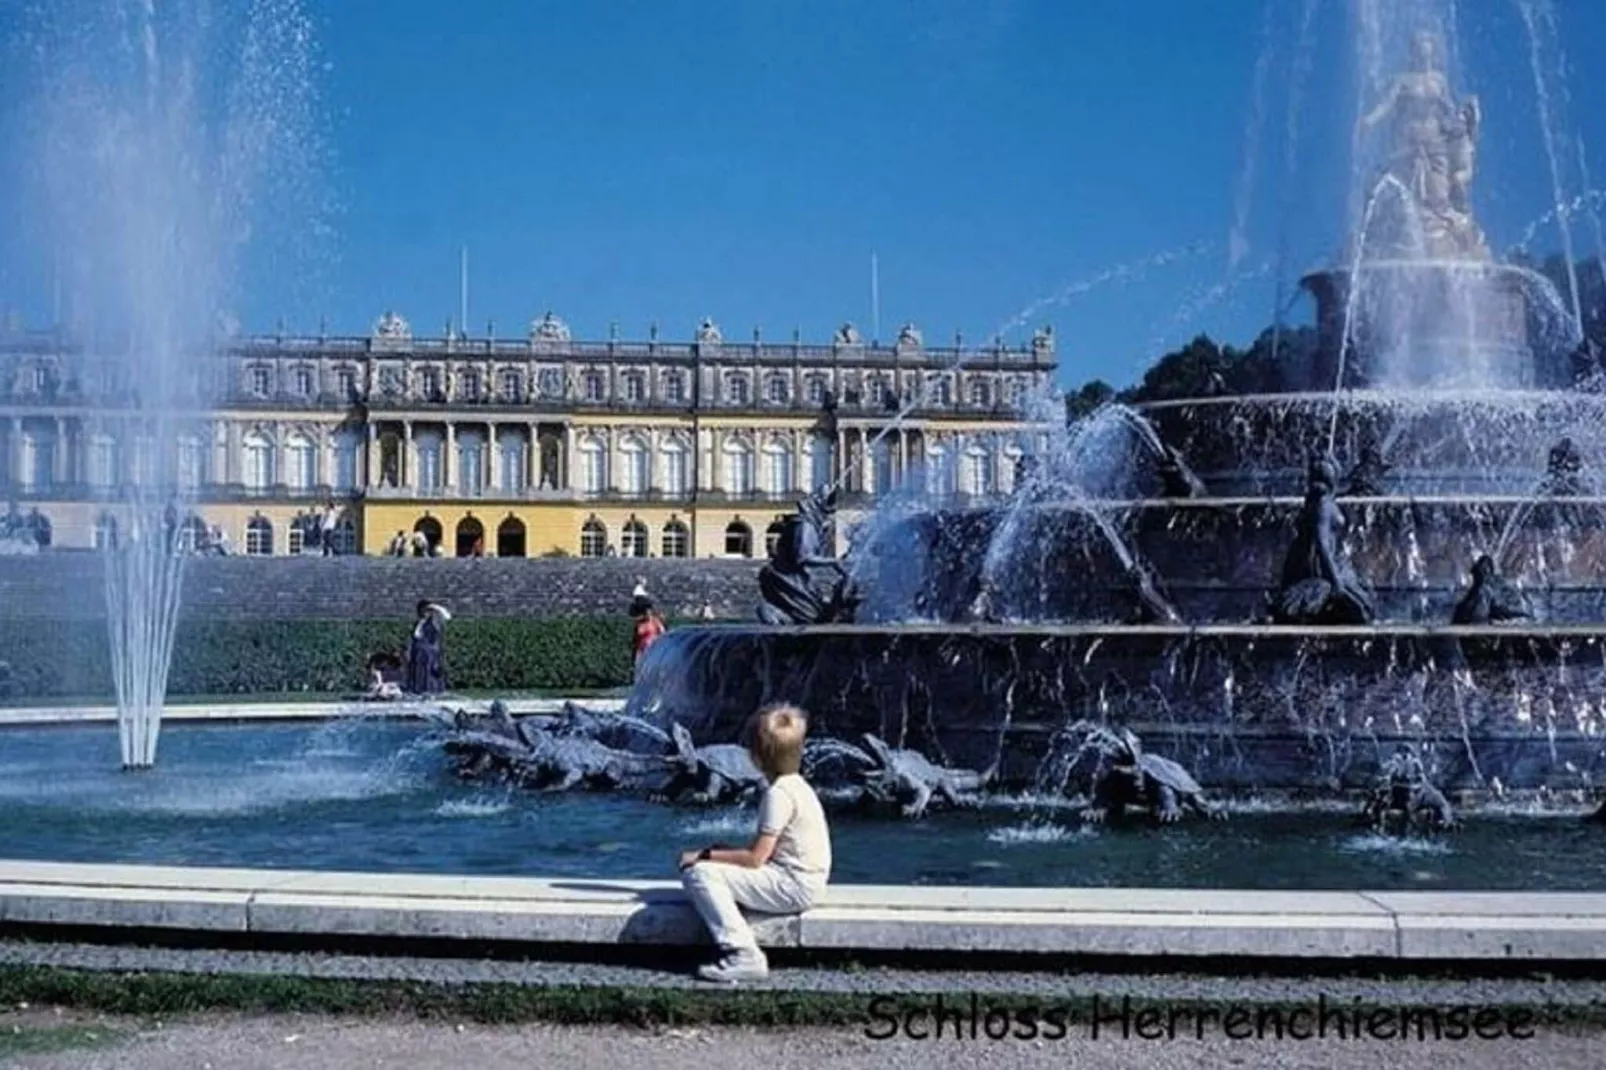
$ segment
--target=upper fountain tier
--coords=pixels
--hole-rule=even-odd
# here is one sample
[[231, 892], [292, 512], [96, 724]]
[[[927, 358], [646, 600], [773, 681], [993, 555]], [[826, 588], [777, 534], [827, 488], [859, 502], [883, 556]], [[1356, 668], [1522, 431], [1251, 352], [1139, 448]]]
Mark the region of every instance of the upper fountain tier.
[[[1538, 350], [1557, 345], [1556, 315], [1561, 306], [1553, 286], [1531, 270], [1494, 263], [1472, 210], [1471, 191], [1481, 110], [1476, 96], [1457, 99], [1440, 64], [1442, 49], [1436, 35], [1420, 32], [1413, 38], [1409, 68], [1397, 75], [1379, 103], [1360, 122], [1361, 134], [1386, 124], [1389, 135], [1381, 170], [1370, 182], [1361, 217], [1339, 267], [1311, 274], [1301, 281], [1318, 301], [1319, 352], [1310, 389], [1382, 388], [1499, 390], [1535, 387]], [[1559, 332], [1563, 340], [1575, 329], [1564, 324]]]

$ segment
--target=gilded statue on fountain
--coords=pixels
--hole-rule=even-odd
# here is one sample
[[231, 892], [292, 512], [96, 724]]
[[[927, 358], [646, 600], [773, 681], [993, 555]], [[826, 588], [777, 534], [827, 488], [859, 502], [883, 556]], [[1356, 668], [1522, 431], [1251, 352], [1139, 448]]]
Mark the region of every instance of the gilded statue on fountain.
[[1393, 178], [1410, 196], [1419, 218], [1421, 249], [1412, 251], [1428, 259], [1491, 259], [1485, 240], [1471, 213], [1470, 194], [1481, 111], [1475, 95], [1457, 101], [1441, 65], [1441, 43], [1433, 33], [1419, 32], [1411, 39], [1411, 68], [1397, 75], [1381, 102], [1359, 121], [1363, 132], [1387, 120], [1390, 124], [1391, 142], [1384, 167], [1385, 175]]

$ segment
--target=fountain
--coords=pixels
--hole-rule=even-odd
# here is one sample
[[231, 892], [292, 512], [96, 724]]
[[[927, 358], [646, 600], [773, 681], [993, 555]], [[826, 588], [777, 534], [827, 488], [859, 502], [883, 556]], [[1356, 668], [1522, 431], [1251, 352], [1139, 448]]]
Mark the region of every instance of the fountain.
[[[678, 628], [656, 644], [640, 667], [631, 712], [660, 724], [683, 722], [700, 742], [732, 739], [748, 712], [765, 701], [797, 701], [813, 714], [816, 734], [851, 740], [867, 732], [951, 766], [996, 769], [999, 784], [1032, 787], [1068, 723], [1117, 727], [1184, 762], [1206, 788], [1292, 794], [1376, 791], [1401, 752], [1417, 756], [1439, 789], [1468, 796], [1586, 792], [1606, 759], [1606, 501], [1592, 495], [1589, 466], [1606, 452], [1606, 403], [1581, 386], [1579, 319], [1541, 275], [1494, 259], [1472, 211], [1471, 185], [1482, 111], [1476, 97], [1457, 98], [1445, 69], [1440, 35], [1412, 30], [1407, 67], [1365, 111], [1357, 133], [1389, 132], [1381, 168], [1358, 176], [1357, 224], [1337, 264], [1301, 280], [1317, 304], [1318, 345], [1283, 368], [1286, 394], [1186, 398], [1100, 412], [1055, 438], [1058, 448], [1021, 466], [1013, 499], [1002, 505], [929, 508], [876, 521], [871, 561], [850, 562], [859, 583], [854, 622], [762, 616], [770, 625]], [[1114, 429], [1126, 436], [1120, 477], [1089, 444]]]
[[277, 194], [306, 195], [294, 172], [310, 164], [306, 122], [312, 86], [309, 24], [296, 0], [232, 0], [222, 5], [195, 0], [101, 0], [85, 5], [37, 5], [25, 19], [24, 73], [34, 85], [19, 111], [29, 129], [19, 143], [27, 201], [36, 219], [38, 258], [56, 276], [62, 328], [94, 358], [85, 376], [60, 387], [98, 410], [120, 443], [105, 551], [105, 592], [123, 767], [149, 768], [155, 759], [182, 584], [186, 511], [212, 450], [207, 415], [219, 385], [206, 370], [214, 364], [215, 329], [225, 310], [254, 222], [271, 217], [281, 237], [292, 214]]

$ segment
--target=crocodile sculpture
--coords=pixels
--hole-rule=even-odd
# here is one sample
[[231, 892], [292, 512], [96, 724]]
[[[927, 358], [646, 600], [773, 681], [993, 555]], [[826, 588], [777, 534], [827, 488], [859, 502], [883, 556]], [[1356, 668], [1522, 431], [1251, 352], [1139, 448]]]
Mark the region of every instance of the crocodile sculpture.
[[866, 802], [898, 805], [905, 817], [922, 817], [933, 800], [938, 799], [956, 808], [973, 806], [979, 803], [979, 795], [993, 779], [997, 767], [983, 772], [938, 766], [916, 750], [892, 747], [875, 734], [866, 733], [862, 738], [869, 761], [859, 772], [862, 798]]
[[670, 777], [660, 794], [672, 801], [689, 801], [714, 804], [742, 800], [762, 794], [768, 785], [768, 779], [754, 762], [746, 747], [735, 744], [716, 744], [698, 748], [694, 743], [690, 732], [677, 722], [670, 733], [676, 750], [665, 761], [670, 770]]

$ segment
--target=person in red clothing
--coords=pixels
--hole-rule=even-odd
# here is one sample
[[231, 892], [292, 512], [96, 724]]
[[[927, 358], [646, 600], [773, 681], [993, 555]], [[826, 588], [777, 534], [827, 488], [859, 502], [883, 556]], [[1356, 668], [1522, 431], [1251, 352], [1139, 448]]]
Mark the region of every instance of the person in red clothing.
[[662, 618], [645, 595], [637, 595], [631, 602], [631, 615], [635, 622], [633, 643], [635, 660], [637, 665], [652, 643], [667, 630]]

